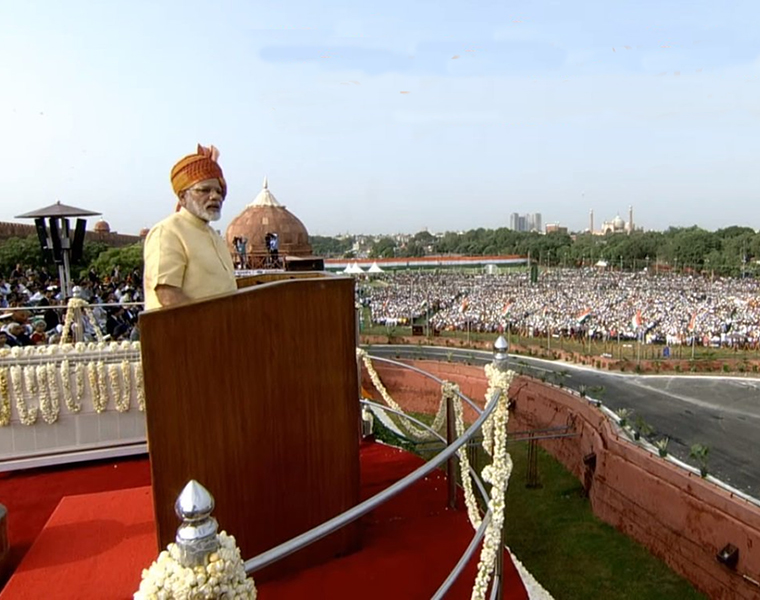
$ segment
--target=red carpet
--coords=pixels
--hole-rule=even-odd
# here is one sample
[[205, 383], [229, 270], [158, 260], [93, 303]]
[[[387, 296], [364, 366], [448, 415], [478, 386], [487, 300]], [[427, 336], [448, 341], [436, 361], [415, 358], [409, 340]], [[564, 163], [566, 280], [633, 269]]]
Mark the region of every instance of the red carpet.
[[[149, 487], [137, 487], [148, 479], [147, 459], [68, 469], [43, 470], [0, 479], [0, 499], [9, 509], [11, 545], [27, 545], [41, 527], [37, 524], [51, 513], [65, 491], [68, 497], [64, 497], [1, 595], [0, 600], [51, 598], [130, 598], [139, 583], [140, 573], [155, 557], [155, 536]], [[258, 586], [261, 600], [303, 597], [341, 599], [429, 598], [453, 567], [473, 534], [464, 511], [446, 510], [446, 481], [442, 473], [435, 473], [363, 519], [363, 549], [355, 554]], [[361, 447], [362, 495], [368, 498], [421, 465], [420, 458], [377, 443]], [[524, 600], [528, 597], [511, 562], [506, 559], [507, 598]], [[470, 565], [447, 598], [469, 598], [477, 561]], [[94, 494], [100, 489], [116, 490], [127, 487], [132, 489]]]

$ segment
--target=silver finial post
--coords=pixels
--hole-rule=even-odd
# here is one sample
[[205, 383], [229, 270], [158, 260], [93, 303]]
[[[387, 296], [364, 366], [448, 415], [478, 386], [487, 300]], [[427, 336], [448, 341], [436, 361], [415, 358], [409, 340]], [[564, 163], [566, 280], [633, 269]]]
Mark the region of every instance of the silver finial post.
[[494, 343], [494, 358], [493, 363], [498, 369], [503, 371], [507, 369], [509, 357], [508, 353], [509, 345], [507, 341], [503, 336], [499, 336]]
[[178, 528], [175, 540], [180, 552], [180, 563], [187, 568], [205, 564], [205, 559], [209, 554], [218, 550], [217, 530], [218, 526], [216, 519], [211, 514], [215, 505], [213, 497], [205, 487], [195, 480], [191, 480], [185, 486], [175, 502], [175, 511], [183, 522]]

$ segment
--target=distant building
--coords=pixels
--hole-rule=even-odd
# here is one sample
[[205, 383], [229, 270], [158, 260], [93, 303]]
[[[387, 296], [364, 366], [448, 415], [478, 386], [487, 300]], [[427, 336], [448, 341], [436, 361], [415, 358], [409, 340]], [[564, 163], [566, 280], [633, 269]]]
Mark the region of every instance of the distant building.
[[545, 229], [545, 233], [550, 234], [548, 233], [553, 233], [568, 234], [568, 228], [562, 226], [558, 223], [552, 223], [554, 224], [547, 223]]
[[521, 215], [517, 213], [512, 213], [510, 216], [510, 229], [515, 231], [526, 232], [534, 231], [537, 232], [542, 232], [542, 217], [540, 213], [525, 214]]
[[[594, 214], [592, 209], [590, 212], [589, 232], [595, 235], [606, 235], [612, 233], [627, 233], [629, 234], [637, 230], [634, 225], [633, 214], [633, 210], [632, 206], [629, 206], [628, 213], [628, 219], [627, 223], [618, 213], [613, 219], [603, 222], [600, 229], [596, 230], [594, 228]], [[641, 228], [637, 229], [641, 232]]]

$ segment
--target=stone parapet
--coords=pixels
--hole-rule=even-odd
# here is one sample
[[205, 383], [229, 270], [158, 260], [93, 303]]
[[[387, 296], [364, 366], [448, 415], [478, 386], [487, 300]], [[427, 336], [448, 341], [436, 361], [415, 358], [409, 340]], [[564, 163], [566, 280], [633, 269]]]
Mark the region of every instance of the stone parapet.
[[[619, 433], [617, 427], [596, 407], [572, 392], [525, 377], [517, 377], [510, 392], [514, 399], [510, 423], [510, 431], [571, 425], [578, 436], [539, 442], [583, 483], [595, 514], [642, 544], [713, 599], [750, 600], [760, 598], [760, 588], [756, 583], [760, 577], [760, 508], [630, 441]], [[378, 362], [374, 363], [382, 380], [392, 395], [407, 411], [432, 412], [437, 408], [441, 391], [417, 373]], [[487, 385], [482, 367], [435, 361], [407, 361], [440, 378], [458, 383], [463, 392], [482, 406]], [[738, 562], [732, 569], [718, 561], [716, 555], [729, 543], [739, 548]], [[365, 375], [363, 386], [370, 391], [371, 383]], [[473, 420], [474, 410], [465, 418]]]

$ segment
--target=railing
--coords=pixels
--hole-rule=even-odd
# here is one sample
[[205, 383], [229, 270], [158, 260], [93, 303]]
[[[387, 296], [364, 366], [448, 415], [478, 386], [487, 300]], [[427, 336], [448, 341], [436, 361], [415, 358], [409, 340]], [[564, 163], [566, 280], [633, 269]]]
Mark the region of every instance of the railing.
[[[457, 395], [477, 412], [479, 416], [463, 435], [450, 441], [444, 450], [416, 470], [381, 492], [334, 518], [245, 562], [245, 570], [249, 575], [276, 562], [334, 532], [372, 511], [425, 477], [441, 465], [449, 462], [449, 479], [454, 475], [451, 467], [457, 452], [470, 441], [496, 409], [500, 395], [499, 391], [495, 392], [485, 411], [465, 395], [457, 391]], [[434, 600], [443, 598], [472, 558], [484, 536], [492, 517], [490, 509], [485, 515], [471, 542], [452, 571], [433, 596]], [[372, 360], [389, 363], [415, 372], [443, 385], [440, 379], [416, 367], [389, 359], [372, 356]], [[504, 556], [497, 559], [495, 576], [492, 585], [491, 598], [498, 598], [502, 596], [501, 562]], [[473, 478], [483, 500], [487, 502], [489, 496], [479, 475], [471, 466], [469, 475]], [[413, 422], [443, 442], [448, 441], [425, 423], [411, 416], [404, 414], [405, 419]], [[393, 409], [367, 400], [361, 400], [362, 404], [397, 414], [403, 414]], [[453, 425], [453, 410], [447, 410], [447, 421]], [[504, 530], [501, 534], [503, 555]], [[447, 431], [453, 429], [449, 424]]]
[[236, 270], [284, 270], [284, 260], [282, 256], [278, 254], [264, 253], [246, 253], [242, 255], [238, 253], [233, 253], [232, 257]]

